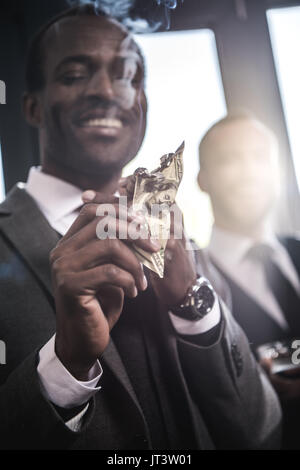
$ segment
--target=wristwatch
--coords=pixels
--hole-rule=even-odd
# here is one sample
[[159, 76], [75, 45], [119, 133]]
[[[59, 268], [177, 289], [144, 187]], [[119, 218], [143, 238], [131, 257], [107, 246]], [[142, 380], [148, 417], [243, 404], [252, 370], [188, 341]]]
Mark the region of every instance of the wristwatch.
[[207, 315], [213, 308], [215, 300], [215, 296], [213, 288], [208, 280], [204, 277], [200, 276], [193, 285], [188, 291], [186, 296], [184, 300], [181, 305], [177, 307], [173, 307], [170, 309], [173, 314], [179, 317], [193, 321], [197, 321]]

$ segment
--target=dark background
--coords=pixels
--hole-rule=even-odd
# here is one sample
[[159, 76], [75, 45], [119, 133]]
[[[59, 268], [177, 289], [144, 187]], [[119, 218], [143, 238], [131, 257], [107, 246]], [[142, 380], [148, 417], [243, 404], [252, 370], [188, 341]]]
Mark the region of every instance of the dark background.
[[[270, 8], [300, 5], [300, 1], [268, 0], [185, 0], [182, 4], [179, 0], [177, 9], [171, 11], [170, 22], [170, 30], [198, 29], [202, 27], [211, 28], [215, 32], [226, 102], [228, 110], [244, 107], [252, 111], [263, 121], [274, 130], [279, 139], [284, 178], [286, 183], [278, 218], [282, 232], [300, 230], [300, 198], [293, 165], [273, 58], [266, 16], [266, 10]], [[46, 20], [68, 6], [66, 0], [1, 0], [0, 7], [0, 79], [6, 83], [6, 105], [0, 105], [0, 131], [5, 187], [7, 192], [17, 181], [26, 180], [29, 167], [39, 162], [37, 135], [23, 120], [21, 108], [21, 98], [24, 87], [24, 61], [29, 38]], [[137, 15], [155, 21], [164, 19], [164, 9], [157, 6], [155, 0], [137, 0], [135, 8], [131, 12], [133, 17]]]

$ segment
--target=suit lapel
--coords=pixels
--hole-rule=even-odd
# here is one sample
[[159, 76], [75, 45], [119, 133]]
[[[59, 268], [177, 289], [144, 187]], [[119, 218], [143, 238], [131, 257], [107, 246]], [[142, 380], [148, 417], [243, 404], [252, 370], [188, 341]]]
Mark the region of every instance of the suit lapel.
[[255, 298], [251, 296], [218, 266], [216, 266], [228, 284], [231, 291], [232, 301], [232, 313], [236, 320], [244, 330], [252, 346], [256, 346], [270, 341], [274, 341], [286, 337], [289, 333], [288, 331], [284, 330], [256, 300]]
[[146, 427], [146, 425], [142, 411], [131, 383], [120, 356], [112, 339], [111, 339], [103, 354], [100, 359], [111, 371], [117, 378], [119, 382], [122, 386], [127, 392], [138, 409], [142, 417], [144, 423]]
[[52, 295], [52, 290], [50, 270], [48, 261], [50, 252], [58, 242], [59, 237], [55, 230], [51, 227], [46, 219], [41, 212], [33, 199], [27, 193], [27, 192], [17, 184], [9, 193], [6, 199], [0, 206], [0, 230], [20, 254], [33, 272], [46, 289], [48, 293]]
[[289, 237], [291, 238], [279, 238], [280, 243], [285, 247], [296, 270], [299, 278], [300, 278], [300, 239], [296, 238], [297, 237], [293, 238]]
[[[0, 231], [8, 241], [22, 257], [27, 264], [44, 287], [53, 300], [50, 268], [48, 260], [50, 252], [58, 242], [59, 236], [55, 230], [51, 227], [30, 195], [22, 188], [17, 184], [9, 193], [6, 199], [0, 206]], [[101, 360], [103, 360], [129, 395], [142, 414], [141, 410], [129, 379], [120, 357], [112, 341], [111, 341]]]
[[[201, 425], [196, 414], [181, 366], [180, 359], [178, 354], [177, 343], [169, 317], [168, 312], [158, 302], [154, 301], [155, 295], [150, 286], [146, 291], [140, 294], [141, 303], [140, 307], [141, 313], [141, 326], [153, 379], [156, 385], [156, 389], [164, 420], [168, 428], [168, 434], [171, 444], [175, 448], [189, 448], [202, 448], [202, 442], [201, 433], [197, 432]], [[149, 272], [146, 268], [146, 275], [150, 285], [149, 276]], [[164, 376], [167, 370], [168, 377]]]

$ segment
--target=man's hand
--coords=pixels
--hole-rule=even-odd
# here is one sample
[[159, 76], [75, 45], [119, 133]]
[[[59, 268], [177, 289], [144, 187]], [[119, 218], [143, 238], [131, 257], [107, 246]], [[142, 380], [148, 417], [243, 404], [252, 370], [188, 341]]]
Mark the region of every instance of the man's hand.
[[[184, 232], [183, 219], [180, 209], [176, 205], [176, 212], [171, 212], [171, 217], [170, 238], [167, 243], [165, 253], [165, 260], [164, 277], [160, 278], [154, 272], [150, 272], [151, 283], [158, 298], [166, 307], [170, 308], [178, 305], [183, 302], [189, 289], [195, 281], [197, 276], [195, 263], [192, 251], [187, 249], [187, 243]], [[175, 236], [181, 236], [181, 238], [175, 238]]]
[[[141, 248], [150, 252], [158, 251], [159, 247], [148, 239], [139, 239], [131, 240], [127, 229], [129, 223], [143, 224], [144, 220], [133, 214], [129, 215], [124, 207], [119, 208], [117, 198], [113, 197], [109, 198], [98, 193], [92, 203], [85, 205], [73, 225], [50, 254], [50, 260], [56, 308], [57, 327], [56, 340], [56, 353], [67, 369], [77, 378], [81, 380], [87, 380], [88, 372], [105, 349], [109, 341], [110, 331], [118, 320], [123, 307], [124, 294], [132, 298], [138, 294], [138, 290], [146, 290], [147, 284], [141, 265], [129, 247], [133, 242]], [[98, 239], [96, 232], [98, 223], [104, 218], [96, 215], [97, 208], [104, 203], [113, 205], [116, 215], [111, 222], [116, 225], [116, 239]], [[118, 237], [121, 231], [126, 234], [126, 239], [120, 241]]]
[[271, 371], [272, 369], [272, 359], [265, 359], [260, 362], [262, 366], [268, 375], [269, 379], [277, 393], [283, 403], [286, 403], [293, 400], [300, 400], [300, 369], [295, 369], [288, 371], [284, 372], [284, 375], [273, 374]]

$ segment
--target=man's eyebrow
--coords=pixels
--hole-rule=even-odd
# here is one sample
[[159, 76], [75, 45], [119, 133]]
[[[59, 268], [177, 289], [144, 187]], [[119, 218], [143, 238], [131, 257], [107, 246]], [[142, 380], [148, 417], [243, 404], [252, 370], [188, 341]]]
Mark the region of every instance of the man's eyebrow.
[[85, 65], [90, 65], [91, 61], [91, 59], [85, 55], [76, 55], [72, 56], [69, 56], [63, 59], [55, 68], [55, 72], [57, 72], [63, 67], [71, 63], [79, 63]]

